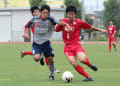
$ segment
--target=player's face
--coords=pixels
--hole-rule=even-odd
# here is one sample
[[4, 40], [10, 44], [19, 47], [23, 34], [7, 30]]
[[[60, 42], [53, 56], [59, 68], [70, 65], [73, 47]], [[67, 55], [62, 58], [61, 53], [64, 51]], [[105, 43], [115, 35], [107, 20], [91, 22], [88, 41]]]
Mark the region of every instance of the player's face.
[[113, 22], [112, 21], [108, 22], [111, 24], [109, 25], [113, 25]]
[[38, 10], [34, 10], [33, 15], [34, 16], [40, 16], [40, 11]]
[[49, 11], [46, 9], [44, 9], [41, 13], [41, 18], [43, 19], [47, 19], [49, 14]]
[[68, 11], [67, 16], [70, 22], [71, 20], [71, 22], [74, 21], [76, 14], [73, 12], [69, 12]]

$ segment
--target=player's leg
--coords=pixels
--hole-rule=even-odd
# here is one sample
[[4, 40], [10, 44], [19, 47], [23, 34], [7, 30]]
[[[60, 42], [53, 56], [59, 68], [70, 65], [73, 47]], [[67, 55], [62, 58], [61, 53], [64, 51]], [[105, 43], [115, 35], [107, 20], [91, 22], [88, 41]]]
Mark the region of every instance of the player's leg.
[[40, 45], [33, 43], [32, 48], [32, 52], [34, 60], [37, 62], [40, 60], [40, 56], [42, 52]]
[[42, 50], [44, 54], [44, 56], [48, 59], [49, 67], [50, 72], [49, 77], [50, 80], [55, 80], [54, 77], [54, 63], [53, 59], [54, 55], [53, 49], [52, 49], [49, 41], [45, 42], [42, 46]]
[[92, 69], [92, 70], [97, 71], [97, 67], [93, 64], [92, 65], [86, 56], [87, 55], [83, 52], [79, 52], [77, 55], [77, 56], [79, 59], [79, 61], [83, 63], [84, 64], [85, 64]]
[[79, 61], [83, 63], [84, 64], [85, 64], [92, 69], [92, 70], [97, 71], [97, 67], [95, 65], [91, 64], [89, 60], [86, 56], [86, 52], [84, 50], [79, 43], [78, 46], [77, 44], [75, 50], [75, 54], [79, 59]]
[[114, 36], [111, 40], [111, 42], [115, 50], [116, 51], [117, 51], [115, 39], [115, 38]]
[[109, 38], [108, 41], [109, 48], [109, 52], [111, 52], [111, 38]]
[[[49, 63], [47, 58], [45, 56], [45, 62], [48, 67], [49, 67]], [[55, 68], [54, 69], [54, 73], [60, 73], [60, 71]]]
[[[43, 61], [44, 57], [44, 54], [43, 53], [41, 54], [40, 63], [42, 65], [44, 65], [44, 59]], [[47, 58], [45, 58], [45, 62], [48, 67], [49, 67], [49, 63]]]
[[50, 73], [49, 76], [50, 81], [51, 80], [55, 80], [54, 77], [54, 63], [53, 58], [54, 57], [50, 56], [46, 58], [48, 58], [49, 66]]
[[21, 58], [22, 58], [27, 55], [32, 55], [32, 51], [21, 51]]
[[38, 62], [40, 59], [40, 54], [34, 54], [33, 57], [36, 62]]
[[42, 53], [40, 57], [40, 63], [43, 67], [44, 64], [43, 53]]
[[117, 51], [116, 42], [114, 41], [112, 41], [112, 44], [115, 50], [116, 51]]
[[77, 60], [76, 62], [77, 58], [75, 57], [75, 53], [72, 51], [75, 49], [73, 45], [68, 46], [70, 45], [64, 47], [64, 53], [67, 59], [70, 63], [71, 65], [72, 63], [72, 65], [77, 72], [83, 76], [87, 78], [89, 77], [90, 79], [87, 81], [92, 81], [92, 80], [91, 76], [87, 74], [81, 66], [77, 64]]
[[49, 67], [49, 63], [47, 58], [45, 56], [45, 62], [48, 67]]
[[[41, 55], [40, 60], [40, 64], [43, 65], [44, 63], [43, 59], [43, 55]], [[45, 57], [45, 62], [48, 67], [49, 67], [49, 63], [47, 57]], [[55, 68], [54, 69], [54, 73], [60, 73], [60, 71]], [[41, 58], [42, 58], [42, 59], [41, 60]]]
[[90, 75], [86, 73], [84, 69], [79, 65], [77, 63], [75, 56], [68, 56], [67, 58], [70, 63], [71, 65], [72, 63], [72, 65], [77, 72], [83, 76], [87, 78], [83, 81], [93, 81]]

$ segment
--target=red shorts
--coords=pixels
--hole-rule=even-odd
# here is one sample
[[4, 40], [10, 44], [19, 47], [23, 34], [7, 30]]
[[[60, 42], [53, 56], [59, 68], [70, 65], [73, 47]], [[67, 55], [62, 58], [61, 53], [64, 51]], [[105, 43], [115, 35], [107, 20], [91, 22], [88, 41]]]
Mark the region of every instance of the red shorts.
[[80, 44], [79, 43], [77, 44], [65, 45], [64, 49], [64, 53], [66, 57], [71, 56], [75, 56], [79, 53], [82, 52], [86, 54], [86, 53]]
[[114, 42], [115, 41], [115, 37], [109, 37], [108, 40], [110, 42]]

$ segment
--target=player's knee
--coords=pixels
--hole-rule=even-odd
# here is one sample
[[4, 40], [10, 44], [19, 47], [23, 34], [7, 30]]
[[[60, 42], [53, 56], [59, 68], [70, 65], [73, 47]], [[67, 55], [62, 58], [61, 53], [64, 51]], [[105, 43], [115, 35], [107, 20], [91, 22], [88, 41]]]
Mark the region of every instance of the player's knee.
[[81, 52], [77, 55], [78, 57], [80, 62], [85, 62], [85, 59], [86, 55], [82, 52]]
[[48, 62], [50, 63], [54, 63], [53, 58], [54, 57], [48, 57]]
[[78, 64], [75, 62], [70, 62], [74, 67]]
[[83, 63], [84, 61], [85, 63], [85, 58], [80, 58], [79, 61]]
[[34, 59], [37, 63], [39, 60], [38, 58], [34, 58]]
[[40, 57], [38, 56], [34, 56], [34, 59], [37, 63], [40, 59]]

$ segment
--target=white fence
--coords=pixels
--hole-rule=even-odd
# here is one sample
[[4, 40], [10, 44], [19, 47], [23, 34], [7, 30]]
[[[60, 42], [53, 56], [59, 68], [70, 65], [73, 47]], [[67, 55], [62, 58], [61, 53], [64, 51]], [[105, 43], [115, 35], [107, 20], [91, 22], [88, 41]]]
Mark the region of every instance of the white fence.
[[[20, 42], [24, 41], [24, 38], [23, 40], [22, 35], [24, 28], [24, 26], [27, 22], [28, 21], [32, 18], [29, 8], [0, 8], [0, 42], [6, 42], [10, 41], [17, 42], [15, 41]], [[57, 19], [65, 18], [64, 17], [64, 9], [60, 8], [61, 9], [51, 9], [51, 15], [55, 17]], [[62, 40], [62, 36], [61, 33], [57, 33], [55, 31], [51, 39], [54, 40]]]

